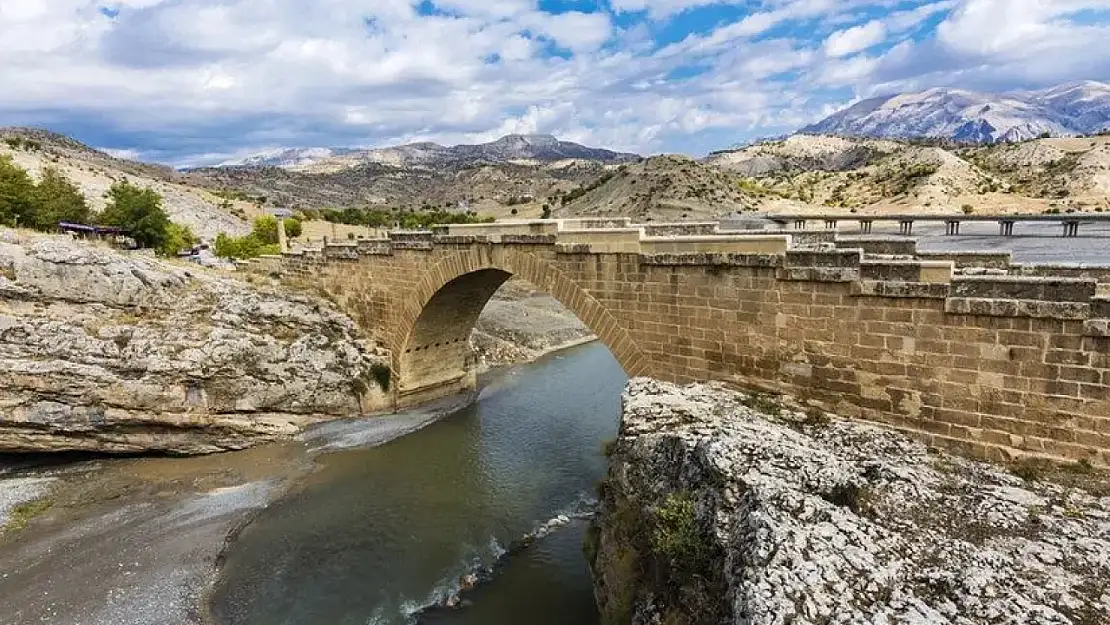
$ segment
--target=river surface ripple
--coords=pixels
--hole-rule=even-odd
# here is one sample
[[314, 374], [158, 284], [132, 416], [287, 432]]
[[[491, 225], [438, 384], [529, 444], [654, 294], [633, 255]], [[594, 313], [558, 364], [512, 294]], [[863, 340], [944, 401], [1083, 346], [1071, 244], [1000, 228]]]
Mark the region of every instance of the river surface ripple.
[[[323, 467], [298, 488], [263, 511], [230, 545], [211, 604], [216, 621], [229, 625], [353, 625], [419, 623], [505, 625], [594, 625], [597, 620], [588, 570], [581, 551], [586, 521], [576, 519], [508, 558], [501, 557], [518, 539], [551, 519], [586, 506], [606, 469], [602, 442], [615, 437], [619, 420], [619, 396], [627, 377], [605, 347], [596, 342], [491, 376], [476, 403], [418, 432], [378, 447], [332, 452], [318, 459]], [[460, 578], [469, 571], [497, 566], [491, 580], [465, 596], [463, 609], [423, 611], [428, 605], [442, 602], [458, 590]]]

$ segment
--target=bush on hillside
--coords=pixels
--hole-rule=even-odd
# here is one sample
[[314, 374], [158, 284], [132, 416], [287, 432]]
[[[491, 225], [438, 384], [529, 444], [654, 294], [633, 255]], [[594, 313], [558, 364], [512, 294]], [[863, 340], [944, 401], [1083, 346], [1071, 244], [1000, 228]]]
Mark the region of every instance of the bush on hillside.
[[223, 258], [246, 259], [253, 258], [264, 255], [275, 255], [281, 253], [278, 241], [276, 216], [264, 216], [256, 219], [251, 233], [242, 237], [233, 237], [221, 232], [217, 237], [212, 245], [216, 255]]
[[35, 188], [33, 196], [35, 208], [31, 223], [26, 224], [38, 230], [49, 230], [55, 228], [59, 222], [87, 223], [92, 221], [93, 214], [80, 190], [56, 168], [45, 168], [41, 179]]
[[300, 221], [294, 218], [286, 218], [284, 221], [284, 227], [287, 237], [292, 238], [300, 237], [303, 232], [302, 225]]
[[107, 194], [110, 201], [101, 216], [100, 221], [105, 224], [119, 227], [129, 232], [131, 237], [142, 247], [160, 249], [167, 241], [171, 224], [170, 218], [163, 208], [161, 196], [152, 189], [139, 187], [125, 180], [112, 185]]
[[27, 172], [17, 165], [7, 156], [0, 156], [0, 224], [12, 226], [27, 224], [33, 213], [33, 197], [35, 186]]
[[167, 228], [165, 239], [158, 250], [159, 254], [166, 256], [175, 256], [184, 250], [191, 248], [199, 242], [199, 238], [195, 235], [189, 227], [171, 222]]
[[52, 231], [62, 222], [109, 225], [123, 228], [140, 246], [157, 249], [160, 254], [171, 255], [196, 243], [197, 237], [186, 227], [173, 223], [162, 207], [162, 197], [151, 188], [141, 188], [127, 181], [114, 183], [107, 194], [110, 203], [99, 216], [91, 209], [80, 189], [57, 168], [47, 167], [43, 171], [41, 180], [36, 184], [25, 170], [14, 163], [10, 157], [0, 156], [0, 224]]
[[396, 211], [380, 209], [362, 209], [349, 207], [342, 209], [324, 209], [319, 212], [320, 217], [329, 222], [350, 225], [383, 228], [397, 224], [406, 229], [426, 228], [435, 225], [479, 223], [494, 222], [494, 217], [481, 217], [472, 212], [452, 212], [434, 209], [418, 211]]

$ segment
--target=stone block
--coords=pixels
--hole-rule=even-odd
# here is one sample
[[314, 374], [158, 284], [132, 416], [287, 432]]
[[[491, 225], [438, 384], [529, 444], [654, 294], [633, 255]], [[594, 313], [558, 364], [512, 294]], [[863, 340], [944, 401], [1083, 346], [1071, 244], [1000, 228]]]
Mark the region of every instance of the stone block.
[[1097, 292], [1097, 281], [1078, 278], [1059, 278], [974, 276], [976, 277], [959, 277], [952, 280], [952, 296], [963, 298], [1005, 298], [1025, 300], [1039, 300], [1051, 302], [1076, 302], [1089, 304]]

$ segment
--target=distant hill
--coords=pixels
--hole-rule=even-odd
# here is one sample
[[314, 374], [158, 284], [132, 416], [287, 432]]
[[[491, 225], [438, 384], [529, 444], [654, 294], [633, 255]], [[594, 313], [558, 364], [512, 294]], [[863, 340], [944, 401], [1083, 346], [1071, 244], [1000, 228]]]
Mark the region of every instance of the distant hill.
[[1064, 137], [1095, 134], [1110, 129], [1110, 84], [1086, 80], [1038, 91], [1025, 91], [994, 94], [954, 89], [936, 88], [921, 92], [898, 94], [862, 101], [819, 122], [801, 129], [801, 133], [900, 139], [931, 138], [978, 144], [1023, 141], [1043, 136]]
[[969, 210], [979, 212], [1110, 211], [1110, 136], [1051, 138], [973, 145], [932, 145], [908, 141], [799, 134], [780, 141], [772, 141], [710, 155], [703, 164], [740, 176], [743, 188], [757, 201], [760, 209], [791, 210], [788, 204], [767, 204], [777, 199], [791, 200], [796, 210], [841, 209], [847, 212], [876, 213], [906, 211], [953, 213]]
[[490, 143], [470, 145], [445, 146], [428, 142], [373, 149], [335, 148], [311, 148], [278, 150], [257, 154], [233, 161], [224, 162], [219, 166], [272, 166], [310, 173], [331, 173], [371, 163], [401, 168], [456, 169], [520, 161], [533, 164], [544, 164], [569, 159], [585, 160], [606, 164], [614, 164], [639, 160], [638, 155], [584, 146], [573, 142], [562, 141], [551, 135], [508, 135]]

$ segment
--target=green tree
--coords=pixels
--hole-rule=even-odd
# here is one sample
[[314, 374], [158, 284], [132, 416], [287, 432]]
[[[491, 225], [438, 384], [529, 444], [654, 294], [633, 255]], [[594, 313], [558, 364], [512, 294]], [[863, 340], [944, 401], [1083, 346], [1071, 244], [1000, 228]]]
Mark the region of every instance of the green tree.
[[166, 256], [175, 256], [183, 250], [191, 247], [197, 243], [198, 239], [189, 227], [171, 222], [167, 227], [165, 240], [160, 246], [158, 250], [159, 254]]
[[14, 163], [9, 156], [0, 156], [0, 224], [13, 225], [26, 225], [33, 212], [34, 183], [26, 171]]
[[278, 226], [277, 218], [271, 215], [266, 215], [255, 219], [253, 226], [252, 235], [257, 238], [260, 243], [267, 245], [278, 244]]
[[287, 237], [294, 238], [301, 236], [303, 231], [301, 222], [294, 218], [287, 218], [283, 220], [284, 227]]
[[33, 214], [28, 225], [40, 230], [49, 230], [55, 228], [60, 221], [87, 223], [91, 220], [92, 214], [84, 196], [78, 188], [56, 168], [49, 167], [43, 170], [42, 178], [35, 187], [33, 195]]
[[131, 237], [142, 247], [161, 248], [166, 242], [171, 221], [161, 205], [162, 197], [150, 188], [141, 188], [126, 181], [114, 183], [108, 193], [109, 203], [101, 216], [101, 221], [106, 224], [120, 227], [128, 231]]

